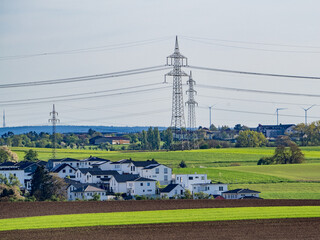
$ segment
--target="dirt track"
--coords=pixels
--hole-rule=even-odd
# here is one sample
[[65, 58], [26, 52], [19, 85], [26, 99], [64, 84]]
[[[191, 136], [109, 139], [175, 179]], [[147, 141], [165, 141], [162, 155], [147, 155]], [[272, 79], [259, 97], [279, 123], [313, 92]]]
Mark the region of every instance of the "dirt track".
[[256, 239], [262, 240], [267, 239], [298, 240], [303, 239], [313, 240], [320, 239], [319, 231], [320, 227], [320, 218], [310, 218], [308, 219], [289, 219], [257, 220], [228, 221], [214, 222], [188, 223], [141, 225], [101, 227], [72, 228], [37, 230], [27, 230], [0, 232], [0, 239], [4, 240], [19, 239], [47, 239], [59, 239], [63, 240], [68, 239], [94, 240], [103, 239], [124, 239], [128, 240], [133, 239], [181, 239], [185, 240], [192, 239], [237, 239], [241, 240]]
[[172, 209], [212, 208], [233, 207], [275, 206], [311, 206], [315, 205], [320, 206], [320, 200], [148, 200], [144, 201], [119, 201], [97, 202], [22, 202], [8, 203], [0, 202], [0, 218], [4, 218], [27, 217], [31, 216], [54, 215], [65, 214], [88, 213], [120, 212], [125, 211], [159, 210]]

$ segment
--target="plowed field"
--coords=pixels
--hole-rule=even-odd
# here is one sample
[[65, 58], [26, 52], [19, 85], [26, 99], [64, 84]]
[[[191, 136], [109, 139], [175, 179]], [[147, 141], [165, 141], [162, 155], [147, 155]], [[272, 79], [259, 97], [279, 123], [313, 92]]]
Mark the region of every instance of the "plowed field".
[[28, 239], [46, 240], [51, 239], [63, 240], [68, 239], [94, 240], [105, 239], [123, 239], [130, 240], [136, 239], [149, 240], [155, 239], [159, 240], [166, 239], [180, 239], [184, 240], [207, 239], [211, 239], [254, 240], [258, 239], [262, 240], [266, 239], [297, 240], [305, 239], [312, 240], [320, 239], [319, 233], [320, 225], [320, 218], [314, 218], [306, 219], [302, 218], [300, 219], [286, 219], [235, 221], [207, 222], [195, 223], [150, 224], [146, 225], [117, 226], [109, 227], [96, 227], [52, 229], [38, 230], [27, 230], [0, 232], [0, 239], [4, 240], [19, 239], [27, 240]]
[[91, 201], [79, 202], [22, 202], [8, 203], [0, 202], [0, 218], [5, 218], [28, 217], [32, 216], [55, 215], [66, 214], [89, 213], [121, 212], [136, 211], [159, 210], [182, 209], [207, 208], [241, 207], [275, 206], [320, 206], [320, 200], [252, 200], [248, 199], [246, 200], [156, 200], [134, 201], [117, 201], [95, 202]]

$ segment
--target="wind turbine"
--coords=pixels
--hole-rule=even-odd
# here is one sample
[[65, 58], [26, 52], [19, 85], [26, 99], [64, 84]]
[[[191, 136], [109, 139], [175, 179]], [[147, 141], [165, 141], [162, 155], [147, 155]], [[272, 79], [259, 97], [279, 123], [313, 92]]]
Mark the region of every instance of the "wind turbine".
[[277, 125], [279, 125], [278, 121], [279, 117], [278, 119], [279, 110], [284, 110], [288, 108], [278, 108], [276, 109], [277, 117]]
[[311, 109], [313, 107], [317, 105], [315, 104], [314, 104], [308, 108], [302, 108], [305, 112], [305, 125], [307, 125], [307, 111]]
[[216, 104], [209, 106], [208, 105], [209, 111], [209, 130], [210, 128], [212, 123], [211, 120], [212, 114], [211, 113], [212, 107], [213, 107], [219, 103], [216, 103]]

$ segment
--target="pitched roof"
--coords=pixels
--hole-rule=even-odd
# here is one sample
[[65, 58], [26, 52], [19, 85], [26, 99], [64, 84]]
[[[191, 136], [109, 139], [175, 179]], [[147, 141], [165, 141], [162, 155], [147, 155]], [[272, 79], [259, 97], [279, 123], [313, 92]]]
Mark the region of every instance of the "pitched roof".
[[75, 188], [77, 189], [71, 192], [106, 192], [107, 190], [102, 189], [91, 185], [89, 184], [82, 184], [82, 185]]
[[121, 164], [134, 162], [132, 160], [128, 159], [124, 159], [114, 162], [110, 163], [112, 164]]
[[64, 163], [62, 164], [60, 164], [51, 169], [51, 172], [53, 172], [57, 173], [61, 171], [63, 169], [68, 166], [74, 170], [76, 171], [77, 170], [68, 164]]
[[114, 175], [115, 180], [119, 183], [119, 182], [123, 182], [132, 181], [138, 178], [140, 178], [139, 174], [121, 174], [123, 175], [117, 174], [119, 175]]
[[12, 162], [8, 161], [6, 162], [4, 162], [0, 164], [0, 167], [8, 167], [13, 166], [17, 163], [16, 162]]
[[147, 169], [152, 169], [161, 165], [162, 164], [152, 164], [144, 168], [143, 169], [149, 170]]
[[169, 193], [170, 192], [175, 188], [181, 184], [170, 184], [165, 187], [165, 188], [161, 190], [161, 193]]
[[248, 189], [235, 189], [233, 190], [232, 190], [224, 192], [222, 193], [236, 193], [240, 194], [243, 193], [241, 194], [252, 193], [261, 193], [258, 191], [256, 191]]
[[263, 198], [252, 196], [245, 196], [240, 199], [261, 199]]
[[146, 167], [153, 164], [159, 164], [157, 161], [153, 160], [148, 160], [146, 161], [132, 161], [133, 164], [137, 167]]
[[91, 156], [88, 158], [83, 160], [86, 161], [93, 161], [106, 162], [110, 162], [110, 160], [97, 157]]
[[[138, 177], [140, 178], [137, 178], [131, 181], [156, 181], [156, 180], [142, 177]], [[129, 179], [129, 181], [130, 181], [130, 180]]]
[[80, 171], [84, 174], [88, 173], [88, 171], [91, 175], [95, 176], [93, 175], [111, 175], [116, 176], [114, 175], [119, 175], [119, 173], [117, 171], [113, 170], [102, 170], [98, 168], [79, 168]]

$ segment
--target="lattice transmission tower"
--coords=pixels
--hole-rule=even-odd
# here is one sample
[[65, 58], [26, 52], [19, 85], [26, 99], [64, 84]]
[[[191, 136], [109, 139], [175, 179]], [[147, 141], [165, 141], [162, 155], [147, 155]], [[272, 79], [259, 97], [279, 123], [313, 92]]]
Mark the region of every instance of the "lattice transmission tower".
[[54, 111], [50, 112], [50, 116], [52, 116], [52, 118], [47, 121], [52, 122], [52, 145], [53, 143], [52, 150], [52, 159], [56, 159], [56, 123], [61, 121], [55, 117], [58, 116], [58, 112], [55, 111], [55, 106], [53, 103], [53, 110]]
[[179, 48], [178, 41], [178, 37], [176, 36], [175, 46], [174, 53], [167, 57], [166, 64], [168, 66], [173, 66], [173, 70], [165, 75], [165, 83], [166, 81], [166, 76], [173, 76], [173, 80], [172, 111], [171, 127], [176, 130], [185, 127], [184, 106], [183, 98], [182, 79], [183, 76], [189, 76], [181, 70], [181, 67], [185, 67], [188, 66], [188, 62], [187, 58], [180, 53]]
[[188, 126], [189, 130], [194, 130], [196, 127], [196, 121], [195, 106], [199, 104], [195, 101], [194, 96], [197, 93], [194, 89], [195, 82], [192, 77], [192, 72], [190, 71], [189, 79], [188, 79], [187, 83], [189, 87], [187, 91], [186, 92], [188, 95], [188, 100], [186, 103], [187, 106], [188, 104]]

